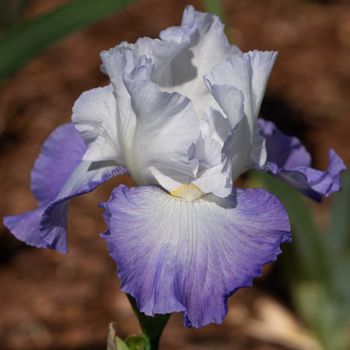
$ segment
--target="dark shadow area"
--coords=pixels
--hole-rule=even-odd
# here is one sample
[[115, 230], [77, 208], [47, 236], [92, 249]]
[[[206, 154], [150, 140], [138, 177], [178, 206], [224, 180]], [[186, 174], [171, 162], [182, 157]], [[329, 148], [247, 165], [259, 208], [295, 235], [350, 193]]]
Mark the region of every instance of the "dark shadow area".
[[20, 117], [18, 118], [7, 119], [4, 123], [5, 124], [2, 131], [0, 128], [0, 155], [19, 144], [23, 143], [24, 139], [24, 135], [31, 121], [27, 118]]
[[286, 101], [279, 96], [275, 95], [267, 95], [264, 99], [261, 107], [260, 114], [264, 119], [269, 120], [274, 122], [280, 130], [289, 135], [292, 135], [297, 137], [303, 141], [305, 140], [307, 132], [311, 129], [311, 125], [307, 123], [306, 118], [303, 112], [296, 109]]
[[30, 247], [26, 245], [19, 241], [10, 234], [9, 234], [7, 230], [3, 229], [0, 233], [0, 267], [1, 269], [1, 265], [6, 263], [16, 256], [17, 253], [25, 249], [31, 249]]

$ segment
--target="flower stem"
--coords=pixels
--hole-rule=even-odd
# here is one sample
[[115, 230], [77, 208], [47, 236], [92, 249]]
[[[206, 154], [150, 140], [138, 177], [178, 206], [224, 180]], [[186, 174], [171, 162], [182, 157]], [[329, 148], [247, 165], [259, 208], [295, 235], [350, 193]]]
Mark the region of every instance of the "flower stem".
[[137, 305], [135, 299], [131, 296], [127, 294], [129, 300], [133, 310], [136, 315], [140, 325], [143, 335], [149, 340], [150, 348], [144, 350], [158, 350], [159, 346], [160, 339], [163, 331], [171, 315], [171, 314], [158, 315], [152, 316], [148, 316], [138, 310]]

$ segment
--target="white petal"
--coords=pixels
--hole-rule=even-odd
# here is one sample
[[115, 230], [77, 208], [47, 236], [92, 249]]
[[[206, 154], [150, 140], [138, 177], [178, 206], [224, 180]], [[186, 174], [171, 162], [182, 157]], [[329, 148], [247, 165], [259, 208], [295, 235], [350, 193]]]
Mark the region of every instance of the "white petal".
[[[262, 140], [256, 127], [256, 121], [266, 86], [267, 80], [277, 55], [273, 52], [263, 52], [256, 51], [230, 57], [230, 59], [215, 67], [205, 78], [208, 88], [215, 99], [230, 121], [231, 125], [234, 129], [225, 141], [224, 152], [231, 161], [233, 178], [235, 179], [245, 171], [256, 164], [264, 164], [266, 161], [266, 152], [263, 140]], [[241, 100], [243, 95], [244, 101]], [[237, 91], [241, 91], [241, 95]]]
[[265, 93], [267, 82], [274, 64], [277, 58], [277, 52], [269, 51], [264, 52], [255, 50], [253, 51], [247, 52], [251, 59], [252, 79], [252, 95], [254, 103], [253, 111], [255, 118], [258, 116], [262, 101]]
[[87, 151], [82, 159], [90, 161], [100, 161], [113, 160], [122, 165], [121, 150], [118, 140], [116, 124], [116, 102], [113, 93], [113, 87], [110, 85], [105, 87], [93, 89], [85, 92], [78, 98], [73, 107], [73, 111], [72, 120], [75, 126], [88, 146]]
[[218, 196], [223, 198], [228, 196], [232, 191], [232, 186], [231, 169], [227, 167], [227, 161], [222, 153], [222, 149], [223, 145], [214, 139], [207, 137], [203, 137], [202, 134], [196, 145], [195, 156], [199, 162], [199, 167], [196, 179], [191, 183], [200, 188], [201, 191], [205, 193], [213, 193]]
[[237, 47], [229, 45], [228, 41], [224, 32], [224, 26], [218, 17], [207, 13], [196, 12], [192, 6], [188, 6], [185, 10], [181, 26], [168, 28], [160, 33], [161, 40], [157, 39], [143, 38], [139, 39], [134, 45], [128, 45], [132, 49], [136, 57], [145, 56], [151, 59], [154, 64], [154, 70], [152, 74], [152, 80], [161, 86], [164, 91], [171, 92], [177, 92], [190, 98], [198, 115], [202, 117], [210, 106], [218, 108], [215, 101], [208, 92], [203, 82], [203, 76], [211, 70], [214, 66], [223, 61], [230, 56], [242, 53]]
[[249, 158], [251, 149], [251, 139], [246, 137], [249, 135], [249, 126], [248, 121], [246, 117], [241, 119], [241, 120], [232, 131], [230, 135], [225, 142], [223, 149], [224, 154], [226, 155], [229, 160], [229, 165], [232, 170], [232, 175], [233, 181], [239, 177], [242, 173], [246, 171], [250, 162]]
[[210, 168], [206, 170], [199, 176], [198, 176], [196, 180], [191, 183], [195, 185], [204, 193], [212, 193], [218, 197], [223, 198], [227, 197], [232, 191], [232, 186], [233, 186], [231, 177], [229, 172], [226, 171], [224, 163]]
[[205, 82], [211, 94], [215, 99], [221, 109], [227, 117], [230, 123], [231, 128], [234, 128], [239, 122], [242, 118], [244, 114], [244, 96], [241, 90], [238, 89], [231, 85], [226, 85], [212, 84], [209, 79], [205, 79]]
[[253, 52], [244, 53], [240, 55], [234, 55], [224, 62], [214, 67], [210, 74], [206, 74], [206, 78], [211, 84], [226, 85], [232, 86], [242, 91], [244, 98], [244, 112], [248, 119], [252, 135], [254, 132], [254, 127], [258, 114], [263, 96], [265, 92], [267, 81], [273, 65], [277, 57], [277, 53], [271, 52], [251, 51]]
[[160, 91], [159, 87], [151, 81], [155, 68], [152, 61], [141, 55], [140, 50], [157, 53], [160, 58], [163, 53], [162, 46], [168, 46], [159, 41], [153, 42], [149, 39], [141, 39], [134, 45], [124, 45], [103, 53], [101, 55], [105, 70], [110, 77], [114, 86], [117, 105], [117, 125], [119, 141], [122, 149], [123, 157], [130, 174], [138, 184], [158, 184], [170, 191], [179, 184], [188, 182], [195, 177], [198, 166], [198, 161], [192, 159], [193, 146], [199, 135], [199, 123], [189, 99], [176, 93], [171, 94]]
[[[174, 190], [171, 184], [172, 180], [186, 183], [195, 176], [198, 166], [198, 162], [193, 160], [193, 147], [199, 136], [199, 122], [189, 99], [176, 93], [171, 94], [160, 91], [158, 86], [150, 81], [141, 79], [144, 73], [140, 69], [125, 80], [132, 103], [132, 107], [137, 118], [133, 136], [132, 147], [126, 154], [127, 167], [130, 173], [139, 184], [155, 184], [160, 180], [159, 173], [163, 174], [163, 180], [160, 185], [169, 190]], [[170, 181], [163, 181], [168, 177]]]
[[267, 159], [266, 140], [261, 134], [261, 129], [259, 125], [257, 123], [255, 130], [255, 131], [250, 157], [250, 162], [251, 162], [248, 167], [250, 168], [254, 168], [261, 169], [265, 166]]
[[122, 149], [123, 159], [125, 158], [125, 154], [131, 149], [132, 145], [133, 134], [136, 122], [136, 116], [131, 105], [131, 99], [123, 81], [123, 77], [125, 74], [129, 74], [135, 69], [136, 63], [134, 54], [129, 44], [123, 43], [118, 46], [108, 51], [104, 51], [100, 54], [104, 69], [108, 75], [114, 87], [114, 94], [115, 96], [117, 109], [116, 120], [118, 139]]

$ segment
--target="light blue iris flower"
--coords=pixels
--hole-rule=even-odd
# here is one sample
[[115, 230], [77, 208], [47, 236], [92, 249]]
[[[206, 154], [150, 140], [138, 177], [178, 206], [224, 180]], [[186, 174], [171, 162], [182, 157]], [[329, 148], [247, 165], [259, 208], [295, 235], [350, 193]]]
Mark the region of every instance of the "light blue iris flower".
[[110, 255], [117, 264], [123, 291], [134, 297], [140, 311], [148, 315], [183, 312], [185, 325], [196, 327], [222, 322], [227, 312], [227, 298], [239, 288], [251, 285], [254, 278], [260, 274], [263, 265], [274, 260], [280, 252], [280, 244], [290, 240], [290, 228], [287, 215], [279, 200], [264, 189], [239, 189], [234, 186], [235, 180], [248, 169], [254, 168], [270, 172], [286, 180], [304, 193], [318, 199], [339, 189], [339, 172], [345, 168], [341, 160], [332, 150], [329, 168], [323, 172], [310, 168], [310, 157], [298, 140], [282, 134], [270, 123], [257, 120], [268, 78], [277, 56], [275, 52], [252, 51], [245, 54], [227, 42], [220, 19], [210, 14], [197, 12], [191, 7], [186, 7], [181, 26], [168, 28], [160, 33], [160, 39], [141, 38], [134, 44], [124, 43], [101, 53], [102, 69], [110, 79], [110, 85], [84, 92], [74, 105], [72, 123], [57, 128], [46, 141], [32, 172], [32, 190], [39, 203], [39, 208], [24, 214], [5, 218], [5, 224], [15, 236], [30, 245], [66, 252], [66, 209], [70, 198], [90, 191], [113, 176], [128, 172], [139, 186], [131, 188], [121, 185], [114, 190], [108, 202], [103, 204], [108, 231], [101, 236], [107, 241]]

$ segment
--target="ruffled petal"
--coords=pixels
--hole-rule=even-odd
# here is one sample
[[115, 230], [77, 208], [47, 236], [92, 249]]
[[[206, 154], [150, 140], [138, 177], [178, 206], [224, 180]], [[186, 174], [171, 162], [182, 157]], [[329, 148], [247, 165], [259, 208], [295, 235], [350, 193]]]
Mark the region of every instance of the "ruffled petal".
[[252, 98], [253, 96], [252, 105], [252, 112], [256, 119], [258, 116], [263, 98], [265, 94], [267, 83], [273, 67], [277, 59], [278, 53], [274, 51], [262, 51], [254, 50], [247, 53], [250, 58], [251, 63], [252, 77]]
[[249, 121], [244, 112], [244, 95], [240, 90], [231, 85], [225, 85], [213, 84], [207, 77], [205, 80], [207, 87], [214, 98], [226, 116], [230, 126], [226, 128], [226, 133], [220, 132], [220, 125], [223, 123], [218, 123], [220, 112], [212, 113], [211, 118], [213, 121], [211, 124], [213, 130], [219, 130], [215, 133], [223, 135], [223, 155], [228, 165], [227, 168], [232, 168], [232, 175], [233, 181], [249, 168], [250, 162], [250, 155], [252, 151], [252, 144], [254, 143], [254, 139], [252, 139]]
[[217, 140], [201, 135], [196, 145], [194, 158], [198, 159], [199, 165], [196, 179], [191, 183], [195, 185], [204, 193], [212, 193], [223, 198], [228, 196], [232, 191], [233, 181], [232, 183], [231, 169], [226, 166], [227, 159], [223, 159], [222, 152], [222, 145]]
[[290, 241], [290, 229], [287, 215], [282, 205], [273, 195], [262, 189], [239, 190], [225, 199], [221, 199], [211, 195], [189, 202], [173, 197], [157, 187], [145, 186], [129, 189], [125, 186], [120, 186], [113, 191], [110, 201], [103, 204], [108, 231], [103, 236], [108, 245], [109, 253], [118, 266], [118, 273], [122, 283], [122, 290], [135, 298], [141, 312], [150, 315], [177, 312], [184, 312], [184, 321], [187, 326], [199, 327], [212, 323], [221, 323], [227, 312], [227, 298], [239, 288], [252, 285], [253, 278], [261, 274], [261, 269], [264, 264], [275, 260], [280, 251], [280, 243]]
[[[136, 60], [134, 53], [127, 43], [123, 43], [115, 48], [100, 53], [100, 56], [103, 63], [103, 69], [108, 75], [113, 85], [116, 102], [117, 111], [116, 118], [117, 137], [123, 156], [123, 164], [125, 161], [125, 154], [129, 153], [132, 147], [133, 135], [136, 123], [136, 117], [131, 104], [131, 98], [125, 86], [123, 77], [135, 70]], [[142, 67], [142, 62], [137, 63]]]
[[324, 197], [326, 197], [335, 192], [340, 190], [340, 173], [347, 168], [341, 158], [336, 154], [334, 150], [330, 149], [328, 154], [329, 162], [328, 168], [324, 171], [317, 170], [311, 167], [311, 157], [299, 140], [295, 137], [288, 136], [284, 134], [271, 122], [265, 121], [261, 119], [259, 122], [261, 129], [261, 133], [266, 140], [267, 156], [267, 162], [263, 169], [281, 178], [302, 193], [318, 202]]
[[225, 137], [223, 153], [231, 164], [232, 170], [232, 177], [235, 179], [248, 169], [256, 165], [263, 166], [266, 162], [266, 152], [264, 139], [260, 135], [259, 130], [256, 124], [256, 120], [265, 90], [268, 78], [277, 55], [273, 52], [264, 52], [255, 51], [236, 55], [228, 60], [216, 66], [210, 73], [205, 76], [205, 82], [208, 89], [222, 111], [230, 123], [230, 132]]
[[[112, 49], [101, 53], [104, 71], [112, 81], [117, 102], [117, 128], [125, 165], [138, 184], [158, 184], [170, 191], [184, 183], [192, 183], [194, 178], [204, 193], [209, 191], [223, 197], [231, 192], [231, 165], [233, 169], [235, 178], [245, 171], [250, 160], [250, 153], [257, 157], [259, 150], [254, 145], [254, 123], [244, 113], [243, 107], [247, 105], [252, 110], [256, 107], [254, 98], [262, 98], [264, 88], [264, 74], [273, 60], [269, 54], [251, 52], [244, 55], [236, 46], [230, 46], [224, 32], [224, 26], [217, 16], [195, 11], [191, 5], [185, 9], [181, 26], [168, 28], [160, 33], [160, 39], [140, 38], [135, 44], [123, 43]], [[250, 101], [242, 102], [249, 97], [241, 92], [243, 86], [235, 87], [230, 78], [228, 84], [211, 84], [209, 76], [206, 82], [202, 78], [215, 67], [229, 58], [239, 60], [245, 60], [249, 66], [244, 84], [248, 84], [245, 93], [249, 93]], [[149, 125], [155, 125], [155, 120], [168, 124], [169, 118], [163, 118], [169, 111], [161, 101], [171, 101], [171, 105], [177, 105], [177, 117], [172, 119], [182, 123], [175, 128], [182, 131], [181, 141], [177, 140], [178, 147], [174, 147], [171, 136], [165, 138], [170, 141], [167, 149], [175, 156], [165, 162], [155, 159], [156, 154], [162, 157], [163, 149], [168, 142], [163, 142], [163, 147], [159, 147], [158, 140], [165, 139], [164, 135], [175, 136], [174, 129], [161, 131], [156, 135], [151, 129], [142, 127], [142, 120], [147, 120], [147, 116], [140, 119], [141, 114], [154, 118]], [[213, 144], [207, 141], [212, 138], [221, 145], [222, 151], [216, 162], [211, 162], [207, 159], [198, 159], [198, 123], [193, 120], [199, 118], [201, 123], [208, 121], [209, 129], [214, 126], [210, 136], [203, 133], [203, 140], [207, 148]], [[237, 125], [234, 144], [241, 146], [234, 149], [223, 146], [232, 144], [233, 130]], [[139, 129], [153, 137], [135, 137]], [[191, 104], [187, 107], [184, 102], [189, 100]], [[186, 119], [189, 127], [181, 122]], [[189, 133], [184, 134], [183, 131], [188, 129]], [[151, 161], [156, 162], [150, 167]], [[240, 122], [243, 117], [247, 120]], [[211, 187], [210, 182], [216, 184]]]
[[224, 113], [230, 123], [231, 128], [234, 128], [241, 120], [244, 116], [244, 96], [241, 90], [231, 85], [224, 85], [214, 84], [206, 78], [205, 81], [208, 89]]
[[144, 56], [140, 56], [139, 51], [141, 43], [133, 45], [124, 44], [109, 51], [101, 54], [105, 70], [109, 74], [115, 89], [115, 94], [117, 101], [117, 127], [119, 140], [122, 150], [123, 160], [127, 167], [130, 174], [138, 184], [157, 184], [170, 191], [184, 183], [188, 183], [195, 177], [199, 162], [193, 158], [193, 148], [199, 136], [199, 122], [190, 100], [177, 93], [168, 93], [160, 90], [159, 86], [152, 81], [155, 66], [154, 62]]
[[107, 162], [94, 162], [80, 161], [86, 147], [79, 134], [70, 123], [58, 128], [52, 133], [44, 144], [41, 154], [35, 164], [32, 174], [32, 186], [41, 205], [39, 208], [23, 214], [14, 216], [8, 216], [4, 218], [4, 224], [17, 238], [32, 246], [43, 248], [51, 248], [61, 252], [67, 252], [66, 234], [67, 220], [66, 215], [68, 200], [74, 197], [91, 191], [97, 186], [113, 176], [126, 172], [126, 169]]
[[92, 191], [99, 185], [113, 177], [119, 175], [126, 173], [126, 168], [115, 165], [108, 162], [92, 162], [82, 161], [74, 170], [62, 188], [58, 196], [50, 203], [46, 207], [42, 215], [40, 222], [40, 237], [47, 245], [47, 247], [55, 249], [61, 252], [67, 252], [66, 239], [66, 232], [67, 228], [66, 221], [67, 220], [66, 216], [68, 201], [72, 198]]
[[[205, 79], [213, 85], [223, 85], [232, 86], [241, 91], [244, 96], [244, 114], [247, 116], [251, 131], [251, 136], [253, 136], [255, 123], [265, 91], [268, 79], [274, 63], [277, 57], [277, 52], [272, 52], [253, 51], [232, 56], [224, 62], [219, 64], [213, 68], [211, 72], [206, 75]], [[233, 110], [227, 110], [228, 114], [228, 118], [232, 118], [230, 115]]]
[[[224, 25], [218, 16], [209, 13], [205, 13], [197, 11], [191, 5], [186, 7], [183, 15], [182, 22], [180, 27], [173, 27], [161, 32], [160, 37], [164, 40], [173, 40], [174, 36], [174, 32], [182, 32], [184, 36], [190, 38], [190, 42], [182, 56], [174, 58], [173, 63], [177, 66], [181, 61], [188, 67], [195, 67], [197, 76], [199, 77], [198, 82], [202, 84], [202, 77], [212, 69], [217, 64], [225, 60], [229, 55], [240, 54], [241, 52], [238, 47], [230, 45], [224, 32]], [[181, 73], [181, 69], [175, 70], [175, 79], [178, 79], [178, 83], [173, 85], [180, 85], [181, 81], [176, 76]], [[187, 74], [187, 80], [192, 75]], [[187, 81], [182, 79], [182, 82]]]
[[193, 158], [193, 147], [199, 137], [199, 122], [190, 100], [179, 94], [162, 92], [157, 85], [150, 81], [151, 67], [148, 65], [144, 65], [142, 69], [137, 69], [124, 80], [131, 98], [132, 107], [137, 118], [132, 139], [132, 147], [126, 154], [126, 161], [129, 172], [138, 184], [158, 184], [170, 191], [182, 184], [188, 182], [195, 177], [199, 162]]
[[207, 107], [216, 104], [203, 83], [203, 76], [207, 73], [216, 65], [233, 55], [241, 54], [240, 50], [235, 46], [230, 45], [224, 32], [224, 26], [218, 17], [211, 14], [195, 11], [191, 5], [185, 9], [181, 26], [168, 28], [160, 33], [160, 39], [142, 38], [138, 39], [135, 44], [123, 43], [112, 49], [101, 53], [103, 65], [103, 71], [107, 73], [114, 85], [116, 80], [120, 80], [123, 73], [131, 67], [126, 63], [119, 70], [120, 65], [111, 63], [122, 49], [126, 49], [133, 55], [136, 62], [145, 57], [151, 60], [154, 66], [151, 79], [165, 91], [170, 92], [177, 92], [188, 97], [192, 102], [197, 113], [201, 116], [205, 115]]
[[183, 49], [181, 53], [173, 58], [169, 67], [169, 71], [172, 71], [171, 80], [167, 80], [163, 77], [157, 81], [162, 87], [166, 88], [170, 91], [176, 91], [190, 98], [193, 103], [197, 113], [203, 118], [210, 106], [216, 107], [216, 103], [208, 92], [203, 81], [203, 77], [216, 65], [222, 62], [230, 56], [242, 53], [237, 47], [230, 45], [224, 32], [224, 26], [219, 17], [211, 14], [195, 11], [192, 6], [188, 6], [184, 12], [181, 26], [170, 28], [162, 32], [160, 36], [164, 40], [170, 40], [174, 37], [174, 33], [182, 32], [182, 36], [190, 38], [190, 43]]
[[109, 85], [104, 87], [90, 90], [83, 93], [74, 104], [73, 109], [72, 120], [88, 147], [83, 159], [89, 161], [114, 161], [122, 165], [122, 156], [117, 130], [117, 112], [116, 99], [113, 93], [113, 87]]

